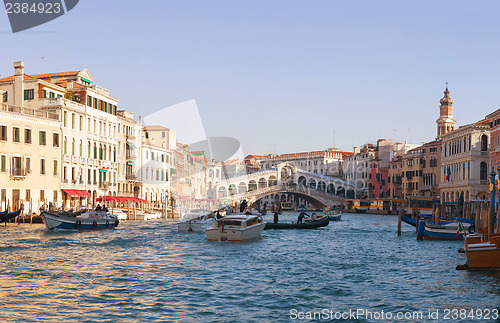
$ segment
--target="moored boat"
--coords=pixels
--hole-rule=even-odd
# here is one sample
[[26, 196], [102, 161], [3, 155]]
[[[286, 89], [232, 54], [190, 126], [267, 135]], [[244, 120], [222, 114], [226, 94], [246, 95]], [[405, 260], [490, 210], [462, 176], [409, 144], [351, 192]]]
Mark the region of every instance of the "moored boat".
[[[470, 237], [466, 237], [464, 243], [464, 248], [467, 260], [467, 269], [474, 271], [477, 270], [500, 270], [500, 234], [493, 234], [489, 241], [477, 243], [477, 238], [478, 234]], [[476, 242], [476, 243], [468, 243], [470, 242]]]
[[266, 224], [262, 219], [260, 215], [249, 215], [239, 214], [237, 215], [232, 215], [224, 217], [220, 219], [214, 220], [211, 228], [206, 229], [207, 241], [244, 241], [259, 238]]
[[310, 221], [303, 223], [267, 223], [265, 227], [265, 230], [274, 229], [313, 229], [321, 227], [328, 226], [329, 222], [329, 217], [325, 215], [325, 216], [321, 217], [316, 220]]
[[21, 214], [22, 210], [22, 208], [21, 208], [16, 211], [12, 212], [3, 211], [5, 212], [0, 212], [0, 223], [9, 221], [10, 220]]
[[107, 211], [88, 211], [75, 217], [56, 213], [51, 213], [44, 211], [42, 213], [43, 220], [46, 226], [50, 230], [77, 230], [81, 231], [86, 230], [94, 230], [113, 229], [118, 226], [119, 220], [115, 217], [109, 215]]
[[[417, 239], [436, 240], [462, 240], [464, 237], [464, 232], [459, 232], [459, 225], [461, 222], [454, 221], [449, 223], [444, 224], [442, 223], [437, 225], [435, 224], [430, 224], [425, 221], [421, 221], [418, 223], [417, 234]], [[464, 230], [469, 232], [473, 231], [473, 225], [469, 223], [462, 223]]]

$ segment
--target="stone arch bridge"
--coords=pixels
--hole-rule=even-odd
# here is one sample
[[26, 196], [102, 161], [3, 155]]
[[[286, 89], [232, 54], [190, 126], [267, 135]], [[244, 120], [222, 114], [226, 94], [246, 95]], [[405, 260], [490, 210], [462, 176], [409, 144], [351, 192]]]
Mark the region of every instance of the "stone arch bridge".
[[232, 178], [218, 182], [215, 186], [217, 194], [217, 198], [229, 200], [238, 201], [245, 199], [253, 203], [266, 196], [275, 194], [284, 193], [291, 195], [301, 196], [313, 204], [319, 206], [325, 206], [334, 202], [343, 202], [348, 198], [355, 198], [355, 185], [336, 178], [308, 172], [302, 170], [293, 164], [285, 162], [272, 169], [242, 176]]

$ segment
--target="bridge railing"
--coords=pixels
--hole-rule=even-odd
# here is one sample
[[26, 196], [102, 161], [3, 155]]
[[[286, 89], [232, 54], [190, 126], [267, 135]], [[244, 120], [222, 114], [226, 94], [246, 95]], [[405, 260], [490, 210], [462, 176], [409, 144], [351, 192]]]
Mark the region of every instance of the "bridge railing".
[[223, 198], [235, 200], [246, 199], [250, 199], [257, 196], [268, 194], [281, 192], [292, 193], [298, 193], [307, 194], [313, 196], [319, 196], [325, 198], [329, 200], [333, 198], [343, 200], [347, 199], [347, 197], [307, 187], [300, 185], [295, 184], [291, 185], [281, 184], [283, 185], [276, 185], [245, 192], [218, 198]]
[[297, 173], [301, 173], [306, 175], [314, 177], [319, 178], [337, 183], [346, 186], [346, 188], [354, 188], [355, 186], [354, 184], [347, 182], [343, 180], [325, 175], [313, 173], [299, 169], [298, 171], [297, 169]]
[[227, 184], [229, 183], [238, 182], [242, 180], [246, 180], [250, 178], [257, 177], [258, 177], [272, 173], [276, 173], [277, 175], [277, 170], [275, 169], [272, 169], [268, 170], [239, 176], [226, 179], [222, 180], [216, 184], [218, 185]]

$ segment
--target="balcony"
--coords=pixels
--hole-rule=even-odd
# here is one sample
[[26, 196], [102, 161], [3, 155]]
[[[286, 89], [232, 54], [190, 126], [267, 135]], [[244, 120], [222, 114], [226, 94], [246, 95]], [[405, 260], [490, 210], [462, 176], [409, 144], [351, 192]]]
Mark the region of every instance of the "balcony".
[[132, 181], [136, 181], [137, 180], [137, 176], [136, 175], [128, 174], [126, 176], [126, 180]]
[[8, 105], [4, 104], [0, 104], [0, 111], [4, 111], [16, 113], [26, 115], [32, 116], [49, 119], [59, 121], [59, 114], [40, 110], [36, 110], [28, 108], [22, 108], [18, 106]]
[[23, 174], [23, 169], [21, 168], [12, 168], [14, 169], [11, 169], [9, 176], [10, 174], [11, 179], [18, 180], [24, 179], [26, 176], [27, 175]]

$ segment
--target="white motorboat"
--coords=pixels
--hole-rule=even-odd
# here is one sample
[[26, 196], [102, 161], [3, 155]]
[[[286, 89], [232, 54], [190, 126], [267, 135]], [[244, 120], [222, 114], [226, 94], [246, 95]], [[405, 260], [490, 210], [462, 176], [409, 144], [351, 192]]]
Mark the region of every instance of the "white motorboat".
[[97, 211], [93, 210], [84, 213], [75, 217], [67, 214], [50, 213], [45, 211], [42, 212], [43, 221], [49, 230], [57, 229], [60, 230], [92, 230], [113, 229], [119, 225], [119, 221], [116, 217], [110, 216], [108, 211], [100, 210]]
[[111, 215], [118, 218], [120, 220], [127, 220], [127, 213], [124, 212], [120, 209], [115, 208], [110, 211], [110, 213]]
[[178, 224], [178, 231], [189, 232], [201, 232], [205, 230], [209, 225], [212, 219], [213, 211], [205, 209], [197, 209], [183, 215], [180, 220]]
[[206, 229], [207, 241], [244, 241], [259, 238], [266, 224], [260, 215], [249, 215], [239, 214], [237, 215], [231, 215], [218, 219], [214, 220], [211, 228]]

